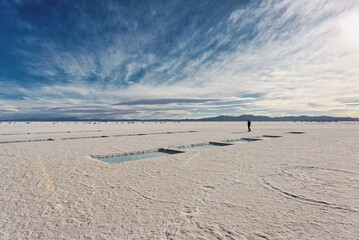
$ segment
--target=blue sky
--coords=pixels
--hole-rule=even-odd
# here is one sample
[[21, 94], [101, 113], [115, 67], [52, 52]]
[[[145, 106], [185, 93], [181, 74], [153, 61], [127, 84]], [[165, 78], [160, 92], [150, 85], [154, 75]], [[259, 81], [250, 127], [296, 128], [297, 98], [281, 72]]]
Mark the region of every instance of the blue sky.
[[71, 117], [116, 119], [127, 118], [195, 118], [222, 115], [235, 115], [248, 114], [272, 116], [299, 115], [322, 115], [359, 117], [359, 2], [355, 0], [281, 0], [225, 0], [221, 1], [213, 0], [192, 1], [188, 0], [117, 1], [103, 0], [50, 1], [40, 0], [0, 0], [0, 101], [0, 119], [43, 118]]

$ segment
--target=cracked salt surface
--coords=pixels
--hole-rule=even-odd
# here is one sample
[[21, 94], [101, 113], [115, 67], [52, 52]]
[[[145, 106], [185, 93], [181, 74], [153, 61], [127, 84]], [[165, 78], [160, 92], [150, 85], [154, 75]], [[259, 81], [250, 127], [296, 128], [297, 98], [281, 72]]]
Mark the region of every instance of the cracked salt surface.
[[[0, 133], [31, 132], [65, 132], [69, 130], [104, 130], [97, 136], [106, 135], [110, 138], [96, 138], [89, 141], [78, 140], [62, 141], [60, 137], [90, 137], [96, 135], [92, 133], [59, 135], [47, 134], [37, 139], [55, 138], [55, 141], [40, 141], [29, 144], [0, 144], [0, 239], [206, 239], [359, 239], [358, 205], [359, 197], [358, 139], [359, 135], [359, 123], [325, 123], [257, 122], [252, 133], [245, 132], [247, 126], [239, 122], [182, 123], [175, 125], [150, 123], [122, 126], [116, 123], [80, 125], [62, 123], [16, 124], [0, 124]], [[252, 138], [265, 135], [284, 135], [280, 138], [264, 140], [247, 144], [234, 144], [230, 147], [186, 153], [124, 164], [112, 165], [89, 160], [87, 156], [118, 154], [147, 150], [170, 146], [180, 146], [229, 139]], [[197, 134], [181, 133], [117, 138], [113, 135], [176, 131], [187, 131], [196, 130]], [[27, 141], [28, 135], [17, 136], [13, 139]], [[306, 131], [303, 135], [287, 134], [291, 131]], [[12, 137], [0, 136], [1, 141], [12, 141]], [[243, 132], [232, 135], [241, 128]]]

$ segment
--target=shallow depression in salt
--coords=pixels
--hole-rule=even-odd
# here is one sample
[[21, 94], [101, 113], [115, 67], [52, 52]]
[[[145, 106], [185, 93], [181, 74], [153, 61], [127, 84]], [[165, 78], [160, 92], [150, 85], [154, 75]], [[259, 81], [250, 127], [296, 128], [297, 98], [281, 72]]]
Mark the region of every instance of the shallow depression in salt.
[[96, 158], [99, 160], [109, 164], [116, 164], [124, 162], [131, 161], [146, 159], [150, 158], [159, 157], [167, 155], [170, 155], [170, 153], [169, 153], [157, 151], [156, 152], [142, 153], [132, 154], [117, 156], [108, 157], [100, 158]]
[[184, 147], [180, 147], [180, 149], [195, 151], [209, 149], [218, 147], [222, 147], [218, 145], [208, 144], [204, 144], [206, 145], [195, 145]]
[[225, 142], [232, 143], [246, 143], [250, 141], [247, 140], [239, 139], [237, 140], [228, 140]]
[[267, 135], [264, 135], [258, 139], [272, 139], [279, 138], [282, 136], [277, 136]]

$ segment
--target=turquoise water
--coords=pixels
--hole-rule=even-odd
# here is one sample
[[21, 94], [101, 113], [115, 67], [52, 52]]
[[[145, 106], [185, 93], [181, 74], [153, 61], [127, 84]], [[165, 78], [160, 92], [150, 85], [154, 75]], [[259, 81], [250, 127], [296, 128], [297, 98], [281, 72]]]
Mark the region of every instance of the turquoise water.
[[205, 145], [190, 146], [188, 147], [181, 147], [181, 149], [195, 151], [209, 149], [213, 148], [220, 147], [220, 146], [209, 144], [207, 144]]
[[168, 153], [160, 152], [156, 151], [156, 152], [143, 153], [133, 154], [118, 156], [102, 158], [99, 158], [99, 160], [110, 164], [116, 164], [124, 162], [138, 160], [157, 157], [168, 155], [169, 155]]

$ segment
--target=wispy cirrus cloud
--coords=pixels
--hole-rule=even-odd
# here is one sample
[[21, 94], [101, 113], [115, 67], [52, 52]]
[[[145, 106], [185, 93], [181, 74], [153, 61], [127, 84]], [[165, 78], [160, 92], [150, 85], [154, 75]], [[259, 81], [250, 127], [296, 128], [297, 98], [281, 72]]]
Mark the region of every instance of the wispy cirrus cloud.
[[124, 102], [118, 103], [114, 105], [150, 105], [163, 104], [182, 103], [204, 103], [218, 101], [222, 101], [219, 99], [207, 99], [201, 98], [203, 99], [187, 98], [165, 98], [161, 99], [156, 99], [140, 100]]
[[269, 115], [286, 115], [317, 114], [358, 116], [355, 103], [338, 100], [344, 98], [358, 98], [359, 50], [348, 43], [341, 27], [344, 18], [359, 9], [359, 5], [355, 0], [341, 1], [337, 0], [299, 1], [229, 1], [214, 1], [197, 2], [177, 1], [140, 2], [133, 4], [129, 1], [94, 1], [91, 5], [88, 1], [62, 2], [31, 1], [23, 2], [2, 2], [1, 7], [6, 10], [0, 28], [1, 42], [0, 52], [3, 56], [0, 61], [0, 86], [7, 91], [0, 94], [0, 103], [18, 111], [4, 114], [5, 118], [15, 118], [19, 116], [39, 116], [42, 111], [50, 111], [53, 116], [103, 116], [113, 118], [160, 117], [192, 117], [217, 115], [222, 113], [232, 115], [250, 113]]

